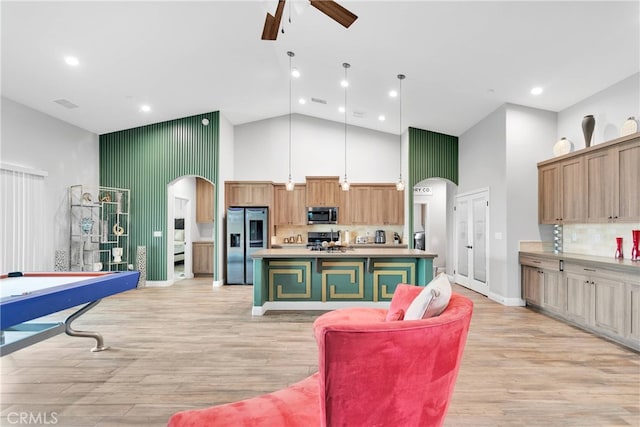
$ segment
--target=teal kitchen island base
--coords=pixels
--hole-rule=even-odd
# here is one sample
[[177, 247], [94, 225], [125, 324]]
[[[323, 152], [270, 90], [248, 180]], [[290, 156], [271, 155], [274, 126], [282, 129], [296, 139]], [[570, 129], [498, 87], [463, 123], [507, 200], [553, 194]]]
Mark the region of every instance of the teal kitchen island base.
[[254, 295], [252, 315], [262, 315], [269, 310], [331, 310], [344, 307], [365, 306], [387, 308], [398, 283], [412, 284], [423, 287], [433, 279], [433, 259], [437, 255], [418, 250], [410, 249], [349, 249], [342, 252], [320, 252], [301, 249], [265, 249], [254, 254]]

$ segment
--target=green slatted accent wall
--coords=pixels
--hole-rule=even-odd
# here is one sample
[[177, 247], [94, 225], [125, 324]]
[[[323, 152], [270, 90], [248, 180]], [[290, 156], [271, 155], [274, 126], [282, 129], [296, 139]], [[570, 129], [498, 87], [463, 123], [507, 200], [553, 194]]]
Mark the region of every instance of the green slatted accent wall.
[[[147, 279], [153, 281], [166, 281], [167, 239], [167, 184], [182, 176], [195, 175], [209, 179], [215, 186], [215, 200], [218, 192], [219, 112], [212, 112], [126, 130], [100, 135], [99, 142], [100, 185], [121, 188], [131, 189], [130, 224], [130, 263], [135, 264], [136, 246], [147, 246]], [[153, 237], [153, 231], [162, 231], [162, 238]], [[210, 119], [208, 127], [202, 124], [202, 118]], [[214, 251], [219, 247], [214, 240]]]
[[[408, 185], [409, 193], [409, 233], [413, 236], [413, 189], [416, 184], [428, 178], [445, 178], [458, 185], [458, 137], [409, 127], [409, 148], [408, 155], [409, 181]], [[410, 242], [413, 246], [413, 238]]]

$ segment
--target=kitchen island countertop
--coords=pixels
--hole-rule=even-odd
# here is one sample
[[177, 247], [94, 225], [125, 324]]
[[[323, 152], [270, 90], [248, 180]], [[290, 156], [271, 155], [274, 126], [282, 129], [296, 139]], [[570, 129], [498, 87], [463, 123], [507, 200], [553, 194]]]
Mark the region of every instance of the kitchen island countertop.
[[437, 254], [415, 249], [401, 248], [387, 248], [355, 247], [351, 246], [342, 251], [315, 251], [305, 248], [290, 248], [286, 247], [274, 249], [263, 249], [253, 254], [253, 258], [345, 258], [355, 257], [360, 258], [436, 258]]

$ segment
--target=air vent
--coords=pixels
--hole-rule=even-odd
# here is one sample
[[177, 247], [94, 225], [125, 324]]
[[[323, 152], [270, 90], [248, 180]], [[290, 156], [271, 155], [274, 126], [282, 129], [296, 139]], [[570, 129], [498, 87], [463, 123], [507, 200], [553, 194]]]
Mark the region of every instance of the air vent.
[[365, 117], [365, 113], [363, 112], [358, 111], [354, 111], [353, 114], [354, 117], [359, 118], [363, 118]]
[[71, 109], [78, 108], [79, 106], [73, 103], [68, 100], [64, 99], [60, 99], [52, 101], [66, 108]]
[[312, 96], [311, 101], [313, 102], [322, 104], [326, 105], [327, 103], [327, 101], [322, 99], [317, 98], [313, 98]]

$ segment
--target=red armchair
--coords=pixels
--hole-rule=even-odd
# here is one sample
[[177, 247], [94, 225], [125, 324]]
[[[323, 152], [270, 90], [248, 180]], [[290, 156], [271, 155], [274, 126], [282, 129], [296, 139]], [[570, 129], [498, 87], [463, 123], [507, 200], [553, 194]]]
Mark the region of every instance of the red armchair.
[[320, 316], [314, 323], [314, 333], [319, 349], [319, 372], [282, 390], [245, 400], [204, 409], [184, 411], [174, 414], [169, 421], [169, 427], [188, 426], [262, 426], [266, 427], [299, 426], [417, 426], [442, 426], [454, 388], [471, 319], [473, 304], [468, 298], [454, 293], [446, 309], [437, 317], [427, 319], [387, 321], [387, 313], [396, 310], [405, 310], [413, 298], [423, 288], [400, 284], [393, 297], [390, 309], [356, 308], [336, 310]]

